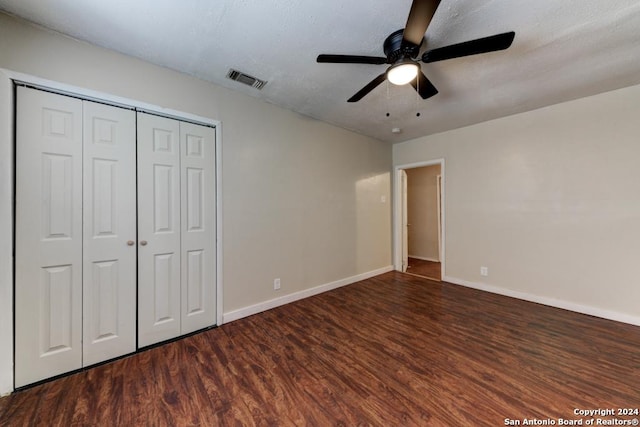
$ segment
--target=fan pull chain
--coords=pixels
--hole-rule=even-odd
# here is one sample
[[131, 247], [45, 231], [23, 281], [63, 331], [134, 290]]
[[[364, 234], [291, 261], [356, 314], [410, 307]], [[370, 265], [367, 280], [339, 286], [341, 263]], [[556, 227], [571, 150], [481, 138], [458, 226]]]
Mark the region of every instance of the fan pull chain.
[[420, 79], [418, 75], [416, 78], [416, 96], [415, 100], [416, 100], [415, 106], [416, 112], [416, 117], [420, 117], [420, 112], [418, 111], [419, 105], [419, 99], [420, 83]]
[[390, 111], [389, 113], [390, 107], [389, 99], [390, 101], [390, 90], [389, 81], [387, 80], [385, 81], [386, 85], [386, 96], [387, 110], [386, 117], [389, 117], [390, 115]]

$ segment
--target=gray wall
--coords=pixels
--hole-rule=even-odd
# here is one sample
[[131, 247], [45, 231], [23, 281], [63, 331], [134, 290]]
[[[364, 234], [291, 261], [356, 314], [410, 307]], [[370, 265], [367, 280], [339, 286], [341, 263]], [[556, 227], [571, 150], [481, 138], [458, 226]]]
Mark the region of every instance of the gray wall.
[[[640, 325], [640, 198], [640, 102], [640, 86], [635, 86], [414, 140], [393, 146], [394, 165], [400, 165], [445, 158], [445, 280]], [[489, 276], [480, 276], [480, 266], [489, 267]]]

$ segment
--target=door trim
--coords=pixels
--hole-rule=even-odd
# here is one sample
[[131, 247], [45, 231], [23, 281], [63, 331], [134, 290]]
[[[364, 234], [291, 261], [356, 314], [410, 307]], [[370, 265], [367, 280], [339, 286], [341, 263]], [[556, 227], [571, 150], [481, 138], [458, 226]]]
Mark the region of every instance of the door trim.
[[445, 249], [446, 237], [445, 190], [445, 158], [440, 158], [428, 161], [408, 164], [397, 165], [394, 167], [393, 180], [393, 253], [394, 269], [398, 271], [402, 271], [402, 249], [403, 245], [402, 236], [402, 229], [403, 207], [402, 192], [400, 175], [402, 171], [410, 169], [428, 166], [440, 165], [441, 185], [440, 203], [441, 205], [441, 238], [440, 247], [441, 277], [445, 277], [446, 267], [446, 253]]

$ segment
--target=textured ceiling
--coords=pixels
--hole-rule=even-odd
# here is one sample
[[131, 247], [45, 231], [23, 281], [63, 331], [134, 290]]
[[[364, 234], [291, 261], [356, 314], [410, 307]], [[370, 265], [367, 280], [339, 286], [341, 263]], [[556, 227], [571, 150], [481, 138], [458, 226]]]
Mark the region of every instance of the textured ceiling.
[[[335, 125], [390, 142], [398, 142], [581, 97], [640, 83], [640, 2], [633, 0], [443, 0], [427, 31], [424, 47], [433, 48], [513, 30], [517, 36], [509, 50], [422, 65], [423, 71], [439, 90], [439, 94], [427, 100], [419, 99], [411, 87], [382, 84], [358, 103], [346, 103], [347, 99], [385, 69], [385, 65], [317, 64], [314, 59], [321, 53], [383, 56], [382, 45], [386, 36], [405, 25], [412, 0], [293, 1], [289, 0], [0, 0], [0, 9], [73, 37], [186, 73]], [[224, 78], [230, 67], [268, 81], [267, 85], [260, 91]], [[401, 134], [391, 134], [391, 128], [401, 128]]]

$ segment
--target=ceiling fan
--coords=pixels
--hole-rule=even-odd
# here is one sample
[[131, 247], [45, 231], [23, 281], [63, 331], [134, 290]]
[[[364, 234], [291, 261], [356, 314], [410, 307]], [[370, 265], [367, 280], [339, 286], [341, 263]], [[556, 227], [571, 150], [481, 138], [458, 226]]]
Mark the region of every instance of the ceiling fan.
[[[357, 102], [387, 79], [391, 84], [402, 85], [410, 83], [424, 100], [435, 95], [439, 92], [421, 70], [420, 61], [416, 60], [428, 26], [441, 0], [413, 0], [405, 28], [394, 32], [386, 38], [382, 47], [386, 57], [326, 54], [320, 54], [317, 58], [317, 63], [337, 63], [370, 64], [378, 65], [385, 64], [390, 64], [386, 71], [376, 77], [347, 101]], [[425, 51], [421, 58], [422, 62], [429, 63], [477, 54], [507, 49], [513, 41], [516, 34], [512, 31]]]

